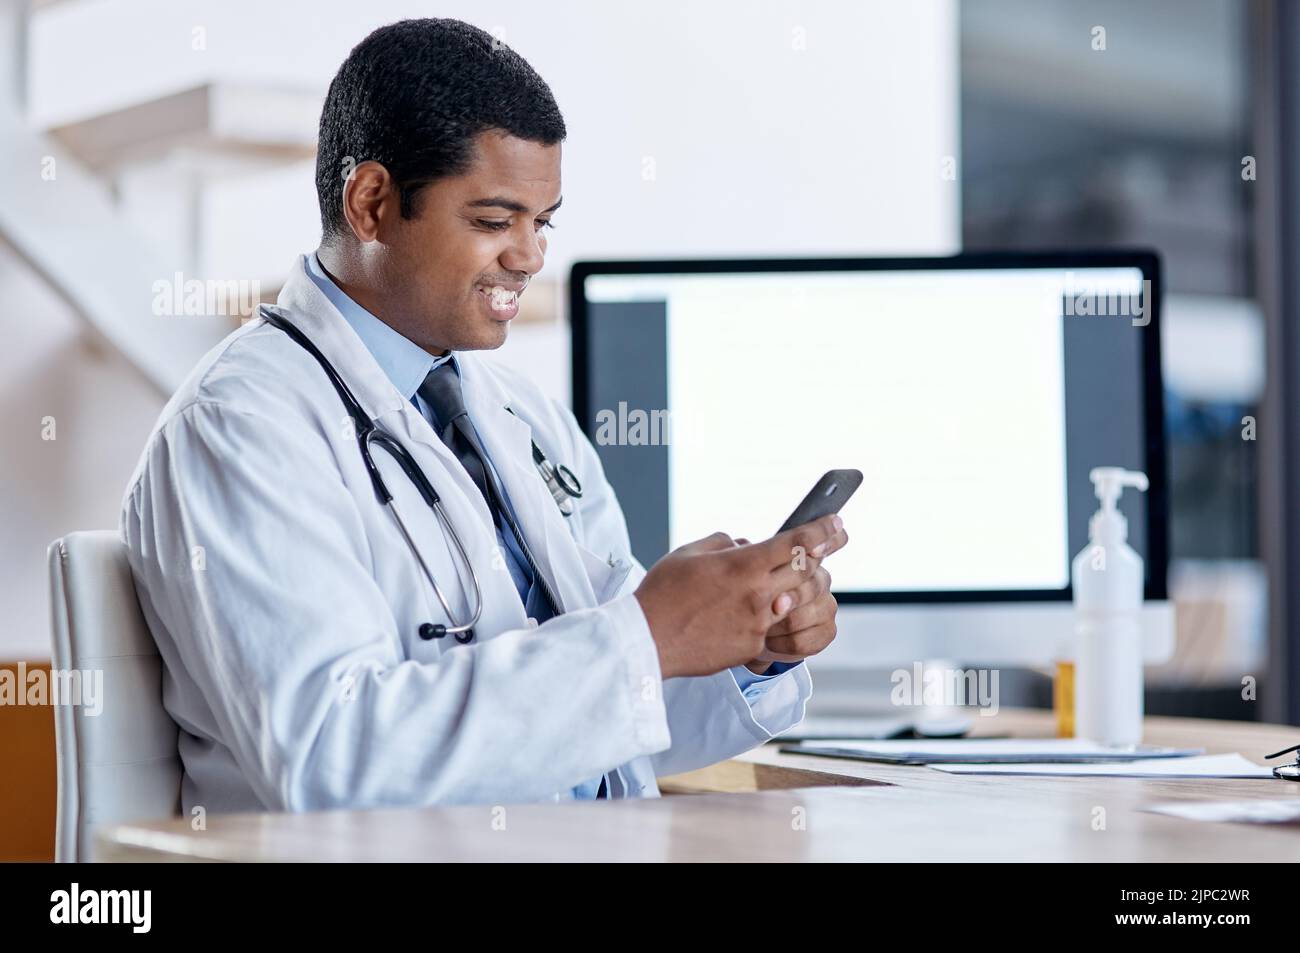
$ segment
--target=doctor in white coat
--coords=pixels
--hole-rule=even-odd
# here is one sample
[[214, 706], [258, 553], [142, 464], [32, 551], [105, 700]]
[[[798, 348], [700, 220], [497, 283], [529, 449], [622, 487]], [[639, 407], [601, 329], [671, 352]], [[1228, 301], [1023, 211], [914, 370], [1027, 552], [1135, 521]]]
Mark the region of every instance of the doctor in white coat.
[[[745, 751], [800, 721], [812, 686], [804, 661], [835, 638], [835, 606], [822, 560], [848, 540], [834, 516], [756, 544], [718, 534], [671, 552], [647, 572], [632, 556], [623, 514], [589, 442], [568, 410], [478, 353], [502, 345], [528, 280], [542, 268], [546, 229], [560, 204], [562, 119], [547, 86], [519, 56], [479, 29], [452, 20], [417, 20], [382, 27], [353, 50], [331, 85], [322, 116], [317, 178], [324, 235], [319, 250], [296, 261], [278, 299], [278, 313], [319, 349], [374, 424], [404, 448], [441, 497], [444, 524], [388, 453], [372, 454], [393, 502], [382, 504], [359, 450], [356, 422], [318, 360], [282, 329], [259, 317], [231, 335], [203, 359], [161, 414], [125, 495], [122, 525], [141, 604], [164, 661], [164, 703], [180, 727], [184, 810], [290, 810], [657, 796], [656, 777], [702, 767]], [[583, 494], [564, 515], [535, 463], [533, 447], [580, 478]], [[471, 633], [437, 633], [474, 619]]]

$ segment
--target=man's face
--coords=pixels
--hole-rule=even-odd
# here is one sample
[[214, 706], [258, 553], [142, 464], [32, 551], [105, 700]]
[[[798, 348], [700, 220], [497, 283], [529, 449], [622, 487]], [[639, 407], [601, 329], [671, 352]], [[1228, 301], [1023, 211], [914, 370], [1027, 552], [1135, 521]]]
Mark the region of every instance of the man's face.
[[494, 349], [505, 342], [510, 321], [518, 311], [518, 296], [542, 267], [547, 244], [545, 231], [561, 199], [561, 147], [525, 141], [500, 131], [487, 131], [476, 136], [477, 160], [465, 174], [436, 181], [416, 194], [413, 218], [389, 217], [379, 236], [384, 249], [382, 298], [387, 316], [401, 332], [429, 351]]

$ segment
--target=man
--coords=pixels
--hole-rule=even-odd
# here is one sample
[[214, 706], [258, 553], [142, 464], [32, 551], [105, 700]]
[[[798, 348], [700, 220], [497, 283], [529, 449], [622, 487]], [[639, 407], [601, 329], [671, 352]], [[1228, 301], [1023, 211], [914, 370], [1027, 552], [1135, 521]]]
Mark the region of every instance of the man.
[[[501, 346], [529, 279], [542, 268], [548, 228], [561, 203], [559, 150], [566, 128], [548, 87], [519, 56], [477, 28], [453, 20], [417, 20], [380, 28], [352, 51], [330, 86], [321, 118], [317, 178], [323, 233], [320, 249], [299, 259], [279, 297], [277, 314], [333, 367], [365, 419], [352, 415], [322, 364], [285, 326], [259, 319], [231, 335], [205, 358], [165, 408], [126, 495], [122, 525], [141, 602], [164, 661], [164, 702], [180, 727], [184, 807], [224, 811], [656, 796], [655, 776], [700, 767], [746, 750], [800, 720], [812, 686], [802, 661], [834, 639], [835, 604], [821, 560], [847, 541], [837, 517], [753, 545], [718, 534], [675, 550], [646, 573], [631, 556], [624, 518], [592, 448], [568, 411], [476, 353]], [[376, 441], [367, 444], [386, 490], [380, 493], [358, 443], [371, 421], [405, 450], [440, 498], [436, 511]], [[532, 448], [580, 474], [584, 488], [570, 515], [562, 515], [535, 464]]]

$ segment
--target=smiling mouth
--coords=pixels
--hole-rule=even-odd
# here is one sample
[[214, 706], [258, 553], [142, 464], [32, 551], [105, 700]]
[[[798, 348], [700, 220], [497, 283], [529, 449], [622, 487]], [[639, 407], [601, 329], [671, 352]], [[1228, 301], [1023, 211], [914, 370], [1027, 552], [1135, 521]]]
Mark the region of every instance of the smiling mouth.
[[481, 286], [476, 290], [486, 296], [490, 307], [495, 311], [505, 312], [517, 307], [519, 292], [497, 285], [495, 286]]

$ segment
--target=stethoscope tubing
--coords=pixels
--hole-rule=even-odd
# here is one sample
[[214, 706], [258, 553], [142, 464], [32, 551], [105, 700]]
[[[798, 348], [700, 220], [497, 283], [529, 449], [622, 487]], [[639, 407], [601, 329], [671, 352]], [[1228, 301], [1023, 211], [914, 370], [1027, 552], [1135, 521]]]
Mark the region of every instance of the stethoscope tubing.
[[[309, 338], [291, 322], [264, 305], [258, 309], [266, 322], [284, 332], [312, 355], [330, 380], [353, 422], [360, 453], [378, 500], [392, 515], [409, 548], [413, 553], [451, 625], [424, 624], [420, 628], [421, 638], [436, 638], [451, 634], [461, 643], [473, 640], [473, 630], [481, 618], [484, 605], [479, 579], [466, 550], [432, 485], [405, 447], [368, 416], [335, 368]], [[473, 595], [472, 618], [466, 623], [457, 623], [450, 604], [410, 533], [374, 460], [371, 449], [372, 442], [378, 444], [395, 461], [431, 508], [467, 571]], [[573, 510], [572, 500], [582, 497], [581, 484], [567, 466], [553, 466], [534, 441], [532, 445], [534, 460], [563, 515], [570, 516]], [[538, 579], [549, 592], [549, 585], [536, 567], [531, 566]], [[552, 603], [559, 606], [554, 596], [550, 596]]]
[[[474, 607], [469, 622], [438, 627], [443, 635], [452, 634], [459, 642], [466, 643], [472, 639], [472, 631], [481, 618], [483, 599], [477, 575], [456, 532], [439, 501], [435, 501], [433, 507], [436, 516], [453, 543], [462, 563], [466, 566], [473, 594], [472, 603]], [[410, 549], [414, 553], [448, 620], [454, 623], [455, 613], [410, 533], [396, 506], [391, 501], [388, 505]]]

